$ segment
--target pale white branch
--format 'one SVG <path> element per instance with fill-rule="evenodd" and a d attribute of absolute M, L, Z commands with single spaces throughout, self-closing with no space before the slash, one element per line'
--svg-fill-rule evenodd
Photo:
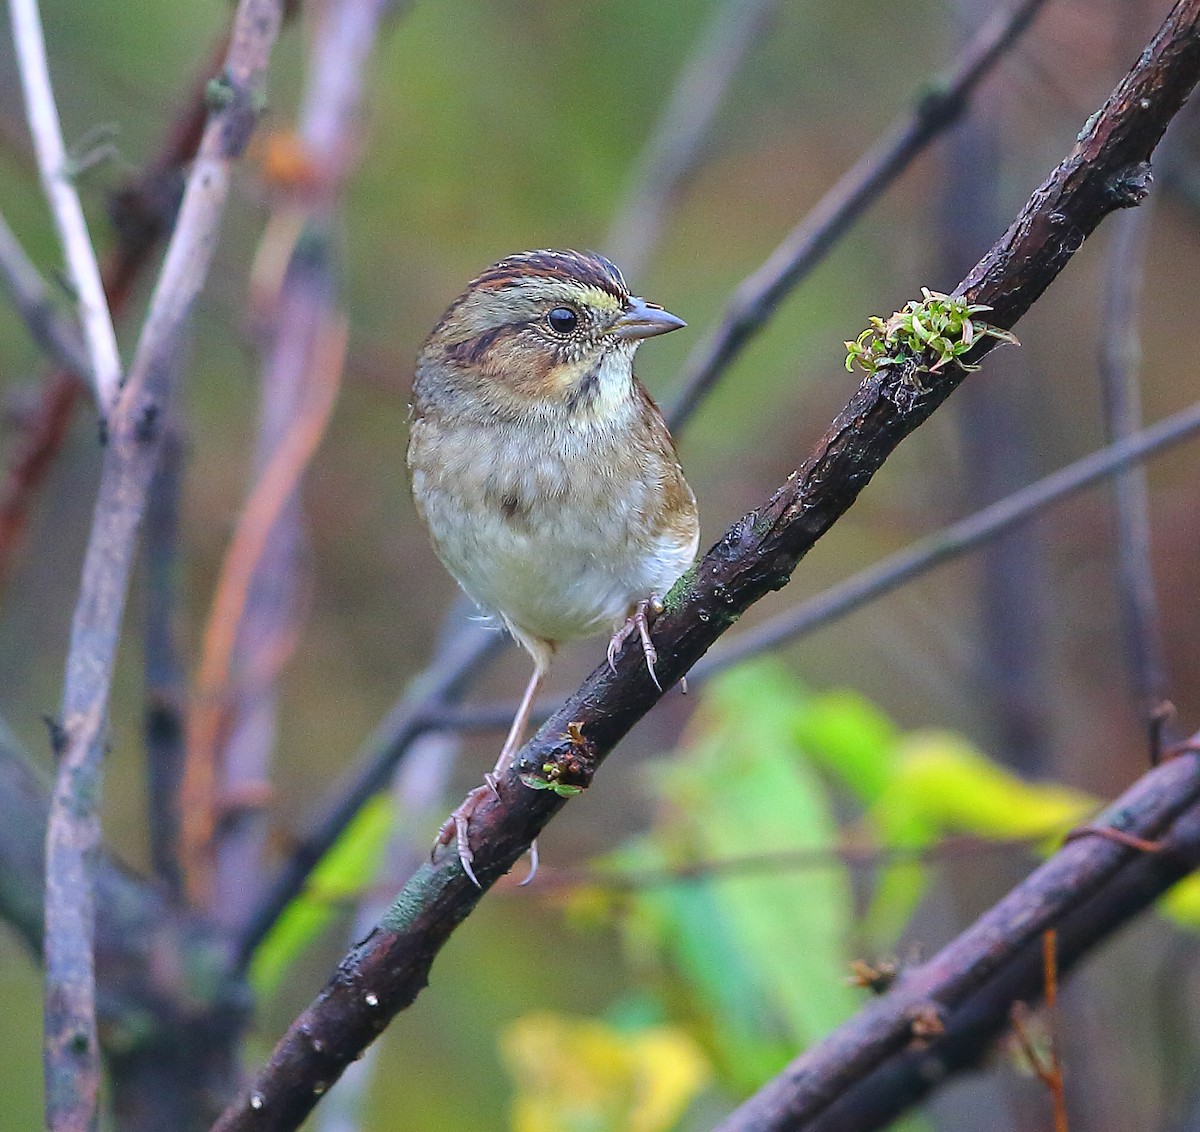
<path fill-rule="evenodd" d="M 113 323 L 79 196 L 75 187 L 51 85 L 37 0 L 10 0 L 13 40 L 24 93 L 27 116 L 42 182 L 62 246 L 91 364 L 94 392 L 101 415 L 106 416 L 115 403 L 121 382 L 121 365 Z"/>

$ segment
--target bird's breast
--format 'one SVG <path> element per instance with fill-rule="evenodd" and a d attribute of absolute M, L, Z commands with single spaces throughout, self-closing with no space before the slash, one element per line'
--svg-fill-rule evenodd
<path fill-rule="evenodd" d="M 471 597 L 522 632 L 554 643 L 609 631 L 623 620 L 632 604 L 652 593 L 664 593 L 693 560 L 698 536 L 694 502 L 671 451 L 663 451 L 660 439 L 645 434 L 637 404 L 625 412 L 583 422 L 565 415 L 545 414 L 539 421 L 457 421 L 432 414 L 414 422 L 409 454 L 414 499 L 427 524 L 438 556 Z"/>

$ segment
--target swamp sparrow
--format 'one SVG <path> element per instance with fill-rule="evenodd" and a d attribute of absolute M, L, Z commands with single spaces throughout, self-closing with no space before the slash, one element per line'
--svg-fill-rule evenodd
<path fill-rule="evenodd" d="M 438 844 L 454 839 L 465 870 L 476 884 L 467 827 L 470 814 L 510 764 L 524 732 L 536 692 L 559 643 L 610 632 L 609 661 L 629 634 L 638 633 L 651 675 L 657 681 L 646 612 L 661 610 L 661 597 L 694 560 L 699 534 L 696 504 L 660 411 L 632 371 L 633 356 L 641 340 L 680 328 L 685 322 L 655 305 L 630 295 L 619 269 L 601 256 L 570 251 L 536 251 L 506 258 L 474 280 L 435 326 L 417 358 L 408 460 L 414 500 L 440 560 L 472 599 L 501 621 L 532 657 L 535 667 L 495 768 L 443 826 Z"/>

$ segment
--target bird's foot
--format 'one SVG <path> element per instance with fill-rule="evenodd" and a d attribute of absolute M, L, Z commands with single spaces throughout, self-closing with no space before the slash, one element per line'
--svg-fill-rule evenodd
<path fill-rule="evenodd" d="M 648 613 L 659 614 L 664 608 L 662 598 L 658 595 L 652 595 L 636 604 L 632 613 L 627 620 L 617 631 L 610 640 L 607 653 L 610 669 L 615 673 L 615 659 L 619 650 L 626 640 L 636 631 L 639 636 L 650 677 L 657 689 L 663 690 L 656 673 L 657 653 L 652 641 L 649 630 Z"/>
<path fill-rule="evenodd" d="M 469 843 L 469 825 L 470 819 L 480 804 L 490 795 L 499 798 L 495 775 L 487 773 L 484 784 L 472 790 L 463 801 L 450 815 L 440 828 L 431 853 L 431 857 L 439 847 L 454 842 L 463 870 L 476 887 L 483 889 L 473 869 L 474 854 Z"/>

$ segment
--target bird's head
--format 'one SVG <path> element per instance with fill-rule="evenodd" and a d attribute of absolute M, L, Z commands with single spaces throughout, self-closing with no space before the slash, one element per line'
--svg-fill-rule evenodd
<path fill-rule="evenodd" d="M 587 412 L 604 412 L 606 403 L 633 395 L 632 356 L 641 340 L 680 328 L 686 323 L 656 305 L 631 295 L 620 272 L 611 262 L 598 254 L 569 251 L 534 251 L 509 257 L 488 268 L 456 299 L 429 336 L 418 359 L 418 388 L 430 384 L 485 398 L 493 407 L 518 412 L 533 405 Z"/>

